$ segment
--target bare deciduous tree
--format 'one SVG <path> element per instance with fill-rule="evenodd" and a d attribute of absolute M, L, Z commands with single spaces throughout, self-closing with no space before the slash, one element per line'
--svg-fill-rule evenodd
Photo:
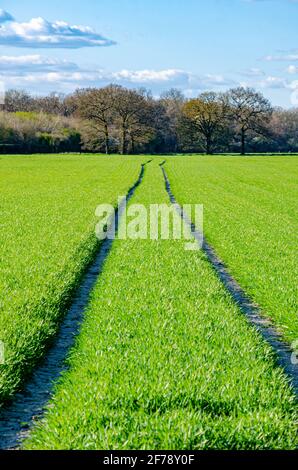
<path fill-rule="evenodd" d="M 161 105 L 164 107 L 168 121 L 166 128 L 164 129 L 164 133 L 166 138 L 166 142 L 168 143 L 170 151 L 177 152 L 179 145 L 179 127 L 182 115 L 183 107 L 186 101 L 185 97 L 180 89 L 173 88 L 163 93 L 162 94 L 160 100 Z"/>
<path fill-rule="evenodd" d="M 4 110 L 8 112 L 18 112 L 16 111 L 26 112 L 31 111 L 33 107 L 33 100 L 30 94 L 23 90 L 18 90 L 10 89 L 5 94 L 4 106 Z"/>
<path fill-rule="evenodd" d="M 114 104 L 114 100 L 115 94 L 112 85 L 107 87 L 98 89 L 93 88 L 77 91 L 78 107 L 78 111 L 81 117 L 91 121 L 96 124 L 99 133 L 104 135 L 105 147 L 105 153 L 110 154 L 109 135 L 109 127 L 112 121 L 112 112 Z"/>
<path fill-rule="evenodd" d="M 135 147 L 136 138 L 143 136 L 151 130 L 150 124 L 149 99 L 144 90 L 136 91 L 138 90 L 132 90 L 119 86 L 113 86 L 113 110 L 115 114 L 115 118 L 116 122 L 119 126 L 120 134 L 120 154 L 127 154 L 128 150 L 129 140 L 133 151 L 134 151 Z"/>
<path fill-rule="evenodd" d="M 230 110 L 230 116 L 234 121 L 236 125 L 236 130 L 240 133 L 241 139 L 241 154 L 245 156 L 246 150 L 246 137 L 248 132 L 251 132 L 259 134 L 264 134 L 266 131 L 266 126 L 269 122 L 273 111 L 272 107 L 269 101 L 260 93 L 251 88 L 238 87 L 230 90 L 225 94 L 225 98 Z"/>

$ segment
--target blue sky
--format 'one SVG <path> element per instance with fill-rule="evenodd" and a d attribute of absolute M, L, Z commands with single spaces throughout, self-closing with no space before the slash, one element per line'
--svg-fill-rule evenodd
<path fill-rule="evenodd" d="M 45 2 L 34 0 L 0 0 L 0 80 L 8 87 L 24 88 L 39 94 L 53 91 L 70 92 L 78 87 L 91 86 L 101 86 L 111 82 L 133 87 L 145 86 L 153 90 L 154 96 L 171 87 L 181 88 L 187 96 L 195 96 L 207 89 L 219 91 L 238 85 L 253 86 L 270 98 L 274 105 L 291 107 L 291 95 L 298 86 L 298 39 L 297 34 L 298 0 L 70 0 L 52 0 Z"/>

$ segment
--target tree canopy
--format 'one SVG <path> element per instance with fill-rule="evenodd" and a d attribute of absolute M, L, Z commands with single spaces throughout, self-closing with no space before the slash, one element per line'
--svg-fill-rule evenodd
<path fill-rule="evenodd" d="M 261 93 L 249 88 L 234 88 L 225 93 L 203 92 L 198 97 L 187 99 L 179 89 L 172 89 L 155 98 L 147 89 L 130 89 L 114 84 L 101 88 L 92 88 L 80 89 L 69 95 L 53 93 L 47 96 L 33 96 L 23 90 L 9 90 L 5 96 L 5 101 L 0 110 L 0 151 L 17 153 L 76 151 L 115 153 L 175 153 L 179 152 L 212 153 L 219 152 L 298 152 L 298 108 L 287 110 L 279 108 L 273 108 L 270 103 Z"/>

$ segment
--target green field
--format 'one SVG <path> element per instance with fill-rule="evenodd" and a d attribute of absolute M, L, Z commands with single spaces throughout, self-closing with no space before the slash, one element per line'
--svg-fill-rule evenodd
<path fill-rule="evenodd" d="M 92 258 L 97 245 L 97 240 L 94 234 L 96 205 L 102 202 L 116 204 L 118 195 L 125 194 L 138 178 L 142 158 L 114 159 L 92 157 L 84 158 L 77 156 L 60 157 L 46 156 L 31 157 L 1 157 L 0 162 L 1 200 L 0 251 L 0 339 L 5 343 L 5 364 L 0 367 L 0 405 L 17 390 L 25 377 L 43 354 L 47 343 L 57 331 L 58 324 L 87 264 Z"/>
<path fill-rule="evenodd" d="M 68 358 L 69 370 L 61 375 L 44 418 L 37 422 L 23 446 L 27 449 L 292 449 L 297 447 L 297 405 L 287 377 L 276 363 L 274 353 L 240 311 L 225 289 L 202 251 L 184 251 L 185 240 L 128 240 L 115 240 L 86 310 L 80 333 Z M 4 247 L 0 256 L 0 338 L 6 346 L 6 363 L 0 367 L 0 398 L 3 402 L 22 386 L 24 379 L 46 352 L 47 345 L 54 336 L 84 271 L 99 246 L 94 233 L 96 206 L 102 203 L 116 204 L 118 196 L 125 194 L 138 178 L 141 164 L 148 161 L 149 157 L 56 156 L 0 157 L 1 201 L 0 244 Z M 298 337 L 295 250 L 297 243 L 297 158 L 285 157 L 152 157 L 152 162 L 146 165 L 144 178 L 130 202 L 144 205 L 169 203 L 159 163 L 163 162 L 178 203 L 203 203 L 205 235 L 241 286 L 282 331 L 289 343 Z"/>
<path fill-rule="evenodd" d="M 298 230 L 297 208 L 298 194 L 298 157 L 252 157 L 246 158 L 224 157 L 201 157 L 199 158 L 171 159 L 165 166 L 174 193 L 179 203 L 204 203 L 204 233 L 207 239 L 227 266 L 232 275 L 236 278 L 242 287 L 261 308 L 265 316 L 271 318 L 284 334 L 289 343 L 298 339 L 298 315 L 297 292 L 298 267 L 297 262 Z"/>

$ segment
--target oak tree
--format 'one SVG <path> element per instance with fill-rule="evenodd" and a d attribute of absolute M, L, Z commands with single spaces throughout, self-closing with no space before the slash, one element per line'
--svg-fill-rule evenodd
<path fill-rule="evenodd" d="M 198 98 L 189 100 L 183 107 L 183 112 L 186 117 L 193 126 L 196 131 L 202 136 L 205 142 L 205 148 L 206 154 L 212 153 L 213 148 L 216 136 L 219 133 L 223 126 L 226 115 L 226 108 L 224 100 L 221 99 L 221 95 L 213 92 L 206 92 L 201 94 Z"/>
<path fill-rule="evenodd" d="M 266 126 L 269 122 L 272 115 L 273 110 L 269 101 L 260 93 L 251 88 L 238 87 L 230 90 L 225 95 L 225 99 L 230 111 L 230 116 L 236 125 L 236 131 L 240 133 L 241 141 L 241 154 L 245 156 L 246 150 L 246 139 L 249 132 L 262 135 L 266 132 Z"/>

